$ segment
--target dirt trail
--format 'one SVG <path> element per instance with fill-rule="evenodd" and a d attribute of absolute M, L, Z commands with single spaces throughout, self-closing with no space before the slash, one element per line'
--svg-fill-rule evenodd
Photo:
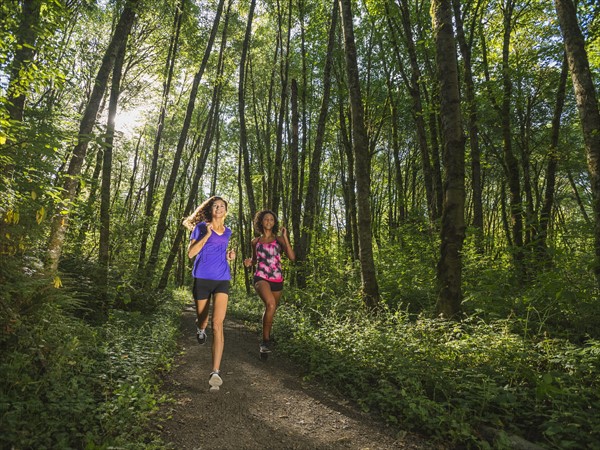
<path fill-rule="evenodd" d="M 275 351 L 265 363 L 259 359 L 257 335 L 250 332 L 237 322 L 227 318 L 225 325 L 225 349 L 221 369 L 224 382 L 219 392 L 209 392 L 208 377 L 211 366 L 211 335 L 206 345 L 201 346 L 196 342 L 193 310 L 189 307 L 182 315 L 183 335 L 180 340 L 182 354 L 177 357 L 174 368 L 165 381 L 163 391 L 174 399 L 175 403 L 169 403 L 160 411 L 157 423 L 163 439 L 175 449 L 221 449 L 225 450 L 284 449 L 359 449 L 363 450 L 388 449 L 431 449 L 436 447 L 420 437 L 386 427 L 358 410 L 353 404 L 328 392 L 321 387 L 303 380 L 302 369 Z"/>

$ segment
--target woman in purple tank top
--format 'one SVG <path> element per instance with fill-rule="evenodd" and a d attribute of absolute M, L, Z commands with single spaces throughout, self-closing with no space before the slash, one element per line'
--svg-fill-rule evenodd
<path fill-rule="evenodd" d="M 260 344 L 261 353 L 271 353 L 271 330 L 274 317 L 283 290 L 283 276 L 281 266 L 281 256 L 283 252 L 291 261 L 295 261 L 295 253 L 289 242 L 287 231 L 285 227 L 281 227 L 281 236 L 277 235 L 279 228 L 278 219 L 274 212 L 269 210 L 263 210 L 256 213 L 254 220 L 254 228 L 261 235 L 252 240 L 251 244 L 253 252 L 253 256 L 244 260 L 245 267 L 256 266 L 254 277 L 254 288 L 264 303 L 265 307 L 262 319 L 262 340 Z"/>
<path fill-rule="evenodd" d="M 199 344 L 205 344 L 207 339 L 206 330 L 209 317 L 209 298 L 213 298 L 212 330 L 213 334 L 212 353 L 212 371 L 209 376 L 210 390 L 217 391 L 222 383 L 220 368 L 224 345 L 223 323 L 226 314 L 231 276 L 229 264 L 236 256 L 234 250 L 228 250 L 229 241 L 232 231 L 223 224 L 227 213 L 227 201 L 214 195 L 201 204 L 192 215 L 185 219 L 183 223 L 191 232 L 190 240 L 188 248 L 188 257 L 195 258 L 192 272 L 194 280 L 193 291 L 197 314 L 196 325 L 196 334 Z"/>

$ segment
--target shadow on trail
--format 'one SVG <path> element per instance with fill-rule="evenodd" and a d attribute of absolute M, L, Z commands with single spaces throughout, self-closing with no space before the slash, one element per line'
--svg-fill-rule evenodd
<path fill-rule="evenodd" d="M 182 313 L 182 335 L 179 341 L 182 352 L 176 359 L 173 371 L 167 375 L 162 391 L 174 400 L 162 406 L 157 423 L 162 438 L 171 448 L 178 449 L 358 449 L 427 448 L 418 437 L 407 438 L 406 434 L 399 440 L 388 427 L 377 423 L 345 401 L 303 380 L 301 368 L 275 351 L 266 362 L 259 359 L 258 335 L 249 331 L 233 319 L 225 320 L 225 347 L 221 368 L 224 383 L 218 392 L 209 392 L 208 377 L 211 370 L 211 332 L 206 345 L 200 346 L 195 339 L 194 309 L 190 307 Z"/>

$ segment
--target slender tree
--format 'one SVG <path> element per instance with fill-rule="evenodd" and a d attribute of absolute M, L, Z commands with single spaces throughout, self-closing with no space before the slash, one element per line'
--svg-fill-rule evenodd
<path fill-rule="evenodd" d="M 452 23 L 452 12 L 450 0 L 432 0 L 432 16 L 436 53 L 438 79 L 440 86 L 440 102 L 444 151 L 445 182 L 441 232 L 441 253 L 437 271 L 439 290 L 436 308 L 437 313 L 445 318 L 456 318 L 460 314 L 462 298 L 462 271 L 461 252 L 465 233 L 464 214 L 465 192 L 464 156 L 465 142 L 462 126 L 456 47 Z"/>
<path fill-rule="evenodd" d="M 157 182 L 157 169 L 160 149 L 164 128 L 167 109 L 170 93 L 176 58 L 179 42 L 181 27 L 186 0 L 180 0 L 180 4 L 175 9 L 172 29 L 170 38 L 168 51 L 163 74 L 164 78 L 160 109 L 158 117 L 157 129 L 154 141 L 148 181 L 147 192 L 145 200 L 144 217 L 141 233 L 140 244 L 140 249 L 138 263 L 138 271 L 142 270 L 145 262 L 147 245 L 150 229 L 154 214 L 154 193 Z"/>
<path fill-rule="evenodd" d="M 474 33 L 476 26 L 476 21 L 481 17 L 480 13 L 483 0 L 476 0 L 474 8 L 471 2 L 467 3 L 461 12 L 461 2 L 457 0 L 452 0 L 456 27 L 456 36 L 462 57 L 467 112 L 466 114 L 471 164 L 471 184 L 473 211 L 472 225 L 475 231 L 475 244 L 478 252 L 483 254 L 483 199 L 481 169 L 481 151 L 480 147 L 478 110 L 472 63 L 472 52 Z M 467 10 L 471 15 L 471 23 L 469 35 L 465 34 L 463 15 Z"/>
<path fill-rule="evenodd" d="M 110 42 L 103 57 L 102 62 L 95 80 L 93 89 L 80 123 L 77 143 L 73 149 L 67 171 L 63 176 L 63 183 L 62 204 L 57 206 L 57 212 L 53 215 L 46 262 L 46 268 L 53 272 L 57 270 L 68 226 L 68 213 L 72 203 L 75 199 L 81 170 L 96 119 L 117 54 L 130 32 L 136 15 L 136 10 L 139 0 L 128 0 L 121 14 Z"/>
<path fill-rule="evenodd" d="M 555 0 L 555 5 L 563 38 L 576 99 L 577 106 L 582 126 L 593 199 L 595 255 L 594 273 L 598 284 L 600 287 L 600 114 L 595 86 L 590 67 L 585 45 L 585 41 L 578 23 L 575 6 L 572 0 Z"/>
<path fill-rule="evenodd" d="M 292 7 L 292 1 L 288 1 L 287 29 L 285 50 L 283 44 L 283 38 L 281 45 L 281 58 L 280 69 L 281 89 L 279 110 L 277 124 L 276 147 L 274 163 L 269 191 L 269 195 L 271 198 L 271 209 L 276 213 L 278 213 L 281 196 L 282 181 L 281 180 L 282 171 L 284 128 L 287 107 L 289 70 L 290 60 L 290 51 Z M 279 13 L 279 22 L 282 22 L 281 18 L 282 14 Z M 280 25 L 280 36 L 282 32 Z"/>
<path fill-rule="evenodd" d="M 217 8 L 212 27 L 203 57 L 199 68 L 194 77 L 190 93 L 185 116 L 173 160 L 173 164 L 169 178 L 166 185 L 160 215 L 157 223 L 151 251 L 148 259 L 142 279 L 151 280 L 155 271 L 158 260 L 160 248 L 168 227 L 167 219 L 168 217 L 178 173 L 182 153 L 188 138 L 188 134 L 191 124 L 200 83 L 208 62 L 217 33 L 224 6 L 224 0 L 220 0 Z"/>
<path fill-rule="evenodd" d="M 245 109 L 245 94 L 246 72 L 246 67 L 252 32 L 252 25 L 255 7 L 256 7 L 256 0 L 251 0 L 245 34 L 240 61 L 238 92 L 238 108 L 240 128 L 240 144 L 243 161 L 244 177 L 250 212 L 250 216 L 253 217 L 256 211 L 256 204 L 254 194 L 250 164 L 250 157 L 249 153 Z"/>
<path fill-rule="evenodd" d="M 335 35 L 337 27 L 338 17 L 338 11 L 337 0 L 334 0 L 332 9 L 327 50 L 323 75 L 323 96 L 321 100 L 321 104 L 314 147 L 312 152 L 306 196 L 304 200 L 304 215 L 301 233 L 301 238 L 296 247 L 296 261 L 299 267 L 298 285 L 303 287 L 305 279 L 303 264 L 307 261 L 310 250 L 311 240 L 311 234 L 313 233 L 319 198 L 322 156 L 327 116 L 329 108 L 331 85 L 331 77 L 333 61 L 333 53 L 335 45 Z"/>
<path fill-rule="evenodd" d="M 364 111 L 361 92 L 356 45 L 354 35 L 353 17 L 350 0 L 339 0 L 343 34 L 346 72 L 349 92 L 352 121 L 352 143 L 356 166 L 355 171 L 357 191 L 356 197 L 358 217 L 358 225 L 359 255 L 361 267 L 361 276 L 363 301 L 367 307 L 374 308 L 380 300 L 373 255 L 371 221 L 370 192 L 371 156 L 369 150 L 369 143 L 364 121 Z"/>
<path fill-rule="evenodd" d="M 536 249 L 538 253 L 538 257 L 544 264 L 549 264 L 551 260 L 547 245 L 548 230 L 551 222 L 552 212 L 555 197 L 556 183 L 556 174 L 559 158 L 559 137 L 561 118 L 564 106 L 566 94 L 566 86 L 568 75 L 568 62 L 565 54 L 562 66 L 556 97 L 556 101 L 552 123 L 551 137 L 548 158 L 545 188 L 544 191 L 544 201 L 540 213 L 539 224 L 536 235 Z"/>
<path fill-rule="evenodd" d="M 411 22 L 409 4 L 408 0 L 399 0 L 398 5 L 402 27 L 400 31 L 392 19 L 392 15 L 389 9 L 387 13 L 390 35 L 403 79 L 412 99 L 412 112 L 415 123 L 418 147 L 421 153 L 421 159 L 429 217 L 432 221 L 439 216 L 436 210 L 436 204 L 434 192 L 433 170 L 424 117 L 425 115 L 421 90 L 422 76 L 413 34 L 413 26 Z M 403 61 L 396 36 L 402 34 L 407 49 L 410 67 L 410 76 L 403 72 Z"/>
<path fill-rule="evenodd" d="M 511 228 L 513 247 L 513 258 L 517 275 L 521 277 L 523 273 L 523 208 L 521 196 L 521 185 L 519 163 L 513 150 L 511 120 L 512 102 L 512 84 L 509 58 L 515 8 L 516 1 L 506 0 L 502 7 L 503 17 L 502 74 L 502 100 L 500 108 L 500 120 L 502 132 L 504 164 L 507 176 L 510 200 Z"/>
<path fill-rule="evenodd" d="M 100 278 L 99 282 L 101 294 L 103 298 L 103 308 L 102 312 L 105 316 L 108 312 L 108 290 L 110 255 L 110 218 L 111 196 L 111 175 L 113 168 L 112 159 L 115 129 L 115 120 L 117 113 L 118 104 L 121 87 L 121 82 L 128 37 L 126 36 L 118 52 L 113 69 L 106 132 L 106 136 L 102 152 L 103 156 L 102 169 L 100 213 L 99 261 L 101 269 Z"/>

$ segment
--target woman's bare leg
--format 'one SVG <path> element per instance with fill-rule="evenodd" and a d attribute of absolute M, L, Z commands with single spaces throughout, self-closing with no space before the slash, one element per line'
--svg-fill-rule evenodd
<path fill-rule="evenodd" d="M 197 319 L 196 323 L 198 328 L 202 330 L 206 329 L 208 324 L 209 308 L 209 301 L 208 297 L 207 299 L 196 300 L 196 307 Z"/>
<path fill-rule="evenodd" d="M 226 314 L 228 299 L 228 294 L 224 293 L 213 294 L 213 307 L 212 322 L 213 340 L 212 349 L 213 371 L 218 371 L 220 367 L 224 346 L 224 336 L 223 325 Z"/>
<path fill-rule="evenodd" d="M 266 281 L 258 281 L 255 285 L 255 289 L 264 303 L 265 307 L 262 319 L 263 333 L 263 341 L 269 341 L 273 322 L 276 311 L 282 291 L 272 292 L 269 283 Z"/>

